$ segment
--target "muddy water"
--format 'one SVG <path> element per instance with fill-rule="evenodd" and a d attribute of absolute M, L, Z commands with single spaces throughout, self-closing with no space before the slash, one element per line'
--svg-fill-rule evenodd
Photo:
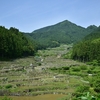
<path fill-rule="evenodd" d="M 12 97 L 11 96 L 12 100 L 56 100 L 65 96 L 67 95 L 57 94 L 47 94 L 45 95 L 40 95 L 31 97 L 29 96 L 25 96 L 18 97 L 16 96 Z M 0 99 L 2 98 L 1 96 Z"/>

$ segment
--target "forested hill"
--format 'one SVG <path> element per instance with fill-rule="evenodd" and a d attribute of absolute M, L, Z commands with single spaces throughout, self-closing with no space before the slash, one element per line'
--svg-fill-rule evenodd
<path fill-rule="evenodd" d="M 98 62 L 100 65 L 100 27 L 98 27 L 97 30 L 96 30 L 84 38 L 84 40 L 80 42 L 76 45 L 75 45 L 73 49 L 72 58 L 75 59 L 82 61 L 94 61 L 94 60 Z"/>
<path fill-rule="evenodd" d="M 94 26 L 90 26 L 87 28 L 82 27 L 75 24 L 67 20 L 64 21 L 59 23 L 58 23 L 54 25 L 42 28 L 34 31 L 30 34 L 29 34 L 34 40 L 38 41 L 41 46 L 44 47 L 42 46 L 47 47 L 53 47 L 58 46 L 63 43 L 67 44 L 72 43 L 74 43 L 82 39 L 91 32 L 98 27 Z"/>
<path fill-rule="evenodd" d="M 10 59 L 24 56 L 33 55 L 34 55 L 35 49 L 34 45 L 29 41 L 31 40 L 28 40 L 21 32 L 20 33 L 18 29 L 11 27 L 10 29 L 6 29 L 5 27 L 0 26 L 0 59 L 7 59 L 11 58 Z"/>
<path fill-rule="evenodd" d="M 93 40 L 99 38 L 100 38 L 100 25 L 97 29 L 92 32 L 90 32 L 92 33 L 88 35 L 83 39 L 86 40 Z"/>

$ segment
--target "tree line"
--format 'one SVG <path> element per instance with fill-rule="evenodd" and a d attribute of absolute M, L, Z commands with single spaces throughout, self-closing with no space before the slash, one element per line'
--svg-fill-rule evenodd
<path fill-rule="evenodd" d="M 29 41 L 31 40 L 29 40 L 24 36 L 22 32 L 21 32 L 17 29 L 12 27 L 9 29 L 4 28 L 6 27 L 0 26 L 0 59 L 5 59 L 5 58 L 9 59 L 10 57 L 10 59 L 24 56 L 33 55 L 34 55 L 34 54 L 36 50 L 35 46 Z"/>
<path fill-rule="evenodd" d="M 98 29 L 90 34 L 84 38 L 84 40 L 80 42 L 75 45 L 74 45 L 73 49 L 72 56 L 73 59 L 87 62 L 91 61 L 96 60 L 99 62 L 100 62 L 100 27 L 98 27 Z"/>

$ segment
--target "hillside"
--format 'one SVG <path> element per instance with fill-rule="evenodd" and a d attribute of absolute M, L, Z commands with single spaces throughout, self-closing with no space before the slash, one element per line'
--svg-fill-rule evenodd
<path fill-rule="evenodd" d="M 92 61 L 96 60 L 99 64 L 100 58 L 100 27 L 98 27 L 97 30 L 96 30 L 90 34 L 85 37 L 83 41 L 82 41 L 76 45 L 74 46 L 73 51 L 72 57 L 73 59 L 77 59 L 81 61 Z"/>
<path fill-rule="evenodd" d="M 30 42 L 31 41 L 27 39 L 18 29 L 11 27 L 10 29 L 6 29 L 5 27 L 0 26 L 0 59 L 7 59 L 11 58 L 9 59 L 21 57 L 23 56 L 34 55 L 35 50 L 35 46 Z"/>
<path fill-rule="evenodd" d="M 83 39 L 87 40 L 91 40 L 96 39 L 100 37 L 100 25 L 97 29 L 92 32 L 90 32 L 92 33 L 88 35 Z"/>
<path fill-rule="evenodd" d="M 91 32 L 98 27 L 94 26 L 90 26 L 87 28 L 82 27 L 75 24 L 67 20 L 64 21 L 59 23 L 58 23 L 54 25 L 45 27 L 34 31 L 30 34 L 27 35 L 29 35 L 35 40 L 43 47 L 41 48 L 46 47 L 55 47 L 60 45 L 61 44 L 67 44 L 74 43 L 81 40 L 82 39 Z"/>

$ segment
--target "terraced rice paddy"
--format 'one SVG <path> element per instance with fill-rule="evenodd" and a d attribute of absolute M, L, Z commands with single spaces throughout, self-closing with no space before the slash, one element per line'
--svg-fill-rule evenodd
<path fill-rule="evenodd" d="M 76 86 L 80 85 L 78 84 L 83 84 L 82 81 L 79 81 L 79 78 L 70 76 L 67 74 L 61 74 L 55 73 L 50 71 L 49 68 L 53 67 L 57 67 L 57 68 L 65 66 L 81 65 L 83 64 L 69 59 L 65 59 L 61 56 L 64 54 L 69 51 L 68 50 L 69 46 L 65 45 L 63 45 L 60 47 L 46 50 L 38 51 L 38 52 L 37 56 L 33 57 L 22 58 L 13 60 L 14 61 L 5 61 L 0 62 L 0 95 L 8 95 L 12 96 L 13 100 L 33 100 L 31 99 L 38 100 L 48 100 L 52 98 L 52 100 L 56 100 L 57 98 L 62 97 L 66 95 L 69 95 L 74 92 Z M 16 97 L 13 97 L 14 96 Z M 33 97 L 34 96 L 36 97 Z"/>

